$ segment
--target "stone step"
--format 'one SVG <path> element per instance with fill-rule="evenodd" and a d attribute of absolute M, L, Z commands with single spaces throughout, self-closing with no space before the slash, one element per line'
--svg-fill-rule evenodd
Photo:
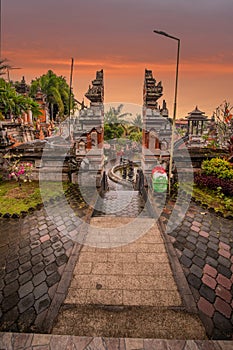
<path fill-rule="evenodd" d="M 216 350 L 228 350 L 233 348 L 233 341 L 222 341 L 194 340 L 183 340 L 161 339 L 131 338 L 108 338 L 92 337 L 61 335 L 38 334 L 14 333 L 0 333 L 0 349 L 10 349 L 14 350 L 19 349 L 47 349 L 51 350 L 56 349 L 68 350 L 72 349 L 85 350 L 111 350 L 115 349 L 122 350 L 166 350 L 170 349 L 181 350 L 188 350 L 192 349 L 199 350 L 207 349 Z"/>
<path fill-rule="evenodd" d="M 111 215 L 119 217 L 136 217 L 140 214 L 141 216 L 148 217 L 150 216 L 146 208 L 144 208 L 145 204 L 144 201 L 138 192 L 139 191 L 110 190 L 104 194 L 104 197 L 98 200 L 96 204 L 95 209 L 93 216 L 106 216 Z"/>
<path fill-rule="evenodd" d="M 59 319 L 52 331 L 52 334 L 62 334 L 78 336 L 124 338 L 128 337 L 137 338 L 172 339 L 206 339 L 205 330 L 197 315 L 188 313 L 182 310 L 165 308 L 135 306 L 128 306 L 116 305 L 112 306 L 108 305 L 86 305 L 64 304 L 60 311 Z"/>

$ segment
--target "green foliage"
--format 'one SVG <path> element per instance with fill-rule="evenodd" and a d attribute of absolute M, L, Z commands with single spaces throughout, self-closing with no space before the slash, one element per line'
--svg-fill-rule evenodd
<path fill-rule="evenodd" d="M 221 191 L 221 187 L 220 187 L 216 190 L 210 189 L 206 187 L 199 187 L 199 186 L 195 184 L 192 189 L 189 184 L 184 184 L 184 188 L 186 192 L 192 194 L 192 197 L 202 205 L 207 208 L 212 209 L 217 213 L 219 213 L 226 217 L 230 215 L 232 216 L 233 214 L 233 197 L 231 196 L 224 195 Z"/>
<path fill-rule="evenodd" d="M 226 179 L 233 180 L 233 169 L 231 163 L 225 160 L 218 158 L 213 158 L 210 160 L 205 160 L 202 162 L 202 166 L 201 168 L 203 173 L 207 175 L 213 175 L 221 179 Z"/>
<path fill-rule="evenodd" d="M 119 124 L 105 124 L 104 127 L 104 139 L 106 140 L 110 140 L 115 138 L 119 138 L 123 135 L 124 131 L 123 127 Z"/>
<path fill-rule="evenodd" d="M 130 113 L 122 113 L 122 110 L 124 106 L 125 105 L 121 104 L 116 108 L 114 107 L 110 107 L 108 111 L 105 113 L 104 118 L 104 139 L 107 140 L 116 138 L 120 138 L 123 134 L 127 135 L 127 121 L 125 121 L 125 117 L 126 117 L 132 114 Z"/>
<path fill-rule="evenodd" d="M 33 166 L 32 163 L 23 161 L 21 159 L 21 155 L 10 154 L 6 154 L 3 158 L 4 158 L 7 169 L 9 179 L 15 179 L 19 184 L 21 187 L 21 182 L 27 182 L 27 181 L 31 182 L 32 176 L 32 170 Z"/>
<path fill-rule="evenodd" d="M 134 131 L 129 134 L 129 139 L 133 141 L 135 141 L 139 143 L 143 142 L 142 141 L 142 132 L 140 131 L 136 132 L 138 131 Z"/>
<path fill-rule="evenodd" d="M 39 88 L 46 96 L 47 101 L 49 106 L 50 115 L 51 119 L 55 119 L 56 113 L 60 117 L 68 116 L 69 112 L 69 95 L 70 89 L 67 83 L 65 78 L 61 76 L 57 76 L 51 69 L 47 73 L 37 78 L 31 82 L 30 92 L 30 96 L 35 97 Z M 71 109 L 74 109 L 75 105 L 75 101 L 73 93 L 71 95 Z"/>
<path fill-rule="evenodd" d="M 20 94 L 16 92 L 15 88 L 11 86 L 11 84 L 6 82 L 4 79 L 0 78 L 0 110 L 1 114 L 6 116 L 8 114 L 12 115 L 16 117 L 20 116 L 22 113 L 31 110 L 33 115 L 37 116 L 41 114 L 39 104 L 36 102 L 31 98 Z"/>

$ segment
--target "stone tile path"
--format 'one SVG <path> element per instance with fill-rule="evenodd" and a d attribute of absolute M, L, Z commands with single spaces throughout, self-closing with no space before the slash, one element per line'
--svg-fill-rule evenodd
<path fill-rule="evenodd" d="M 194 314 L 188 314 L 184 312 L 186 308 L 177 288 L 170 265 L 163 239 L 157 225 L 153 219 L 145 218 L 137 219 L 137 226 L 132 226 L 134 235 L 140 225 L 144 234 L 126 245 L 122 243 L 122 237 L 127 241 L 130 229 L 127 225 L 132 225 L 132 219 L 109 217 L 101 218 L 93 218 L 90 223 L 89 231 L 92 231 L 91 225 L 96 227 L 95 236 L 100 237 L 103 228 L 109 230 L 114 227 L 119 231 L 114 233 L 113 239 L 119 238 L 111 243 L 117 247 L 103 248 L 84 246 L 81 251 L 74 271 L 74 275 L 65 300 L 57 321 L 53 329 L 53 334 L 63 334 L 86 335 L 101 334 L 105 336 L 123 336 L 154 337 L 190 339 L 189 338 L 201 339 L 205 338 L 205 331 L 198 317 Z M 120 237 L 122 229 L 124 236 Z M 109 238 L 110 235 L 104 237 Z M 105 243 L 109 243 L 109 239 Z"/>
<path fill-rule="evenodd" d="M 17 350 L 21 349 L 30 350 L 36 349 L 37 350 L 53 350 L 57 349 L 68 350 L 141 350 L 232 350 L 233 342 L 221 341 L 179 340 L 142 339 L 132 338 L 100 338 L 86 337 L 64 336 L 52 335 L 5 333 L 0 333 L 0 349 L 5 350 Z"/>
<path fill-rule="evenodd" d="M 202 208 L 195 203 L 191 203 L 182 223 L 169 234 L 175 247 L 188 282 L 192 290 L 194 296 L 202 319 L 205 325 L 209 337 L 216 339 L 233 339 L 233 245 L 233 221 L 228 219 L 223 218 Z M 164 232 L 166 229 L 166 223 L 173 209 L 173 204 L 171 201 L 164 210 L 161 220 L 164 222 Z"/>
<path fill-rule="evenodd" d="M 104 201 L 99 201 L 96 206 L 97 209 L 94 212 L 93 216 L 103 216 L 107 215 L 121 217 L 137 217 L 138 215 L 143 216 L 148 216 L 148 212 L 144 207 L 144 202 L 140 195 L 139 195 L 137 191 L 129 191 L 120 189 L 122 190 L 117 190 L 119 191 L 111 190 L 104 195 Z"/>
<path fill-rule="evenodd" d="M 156 223 L 151 219 L 140 219 L 137 225 L 143 225 L 146 220 L 148 223 L 148 227 L 152 226 L 147 233 L 135 241 L 126 245 L 122 245 L 120 240 L 118 246 L 114 248 L 106 248 L 102 249 L 85 245 L 82 249 L 77 263 L 74 270 L 74 274 L 65 303 L 84 304 L 125 305 L 170 306 L 181 306 L 181 300 L 172 273 L 163 240 Z M 118 227 L 118 235 L 120 235 L 119 227 L 123 227 L 129 223 L 130 219 L 125 219 L 110 217 L 104 218 L 93 218 L 89 224 L 98 227 Z"/>
<path fill-rule="evenodd" d="M 17 219 L 0 219 L 0 330 L 25 332 L 32 331 L 39 331 L 43 328 L 43 324 L 47 311 L 51 304 L 62 277 L 66 271 L 68 262 L 73 250 L 74 243 L 66 234 L 74 229 L 73 221 L 76 216 L 70 217 L 64 213 L 63 219 L 57 214 L 54 219 L 55 223 L 51 221 L 44 209 L 41 209 L 23 218 Z M 55 210 L 63 202 L 59 201 L 54 206 Z"/>
<path fill-rule="evenodd" d="M 0 219 L 0 331 L 27 332 L 40 331 L 49 308 L 56 303 L 56 290 L 60 285 L 64 295 L 70 282 L 69 275 L 72 271 L 71 266 L 67 272 L 69 261 L 74 265 L 74 242 L 67 237 L 65 228 L 71 231 L 75 229 L 72 225 L 72 217 L 65 217 L 61 220 L 58 215 L 56 219 L 57 228 L 48 217 L 43 209 L 20 219 Z M 202 319 L 209 337 L 215 339 L 232 339 L 233 329 L 233 304 L 232 300 L 233 290 L 232 284 L 233 280 L 233 245 L 232 232 L 233 224 L 232 220 L 223 219 L 191 202 L 188 212 L 181 224 L 169 234 L 171 238 L 193 294 Z M 165 226 L 173 207 L 171 202 L 165 207 L 161 220 Z"/>

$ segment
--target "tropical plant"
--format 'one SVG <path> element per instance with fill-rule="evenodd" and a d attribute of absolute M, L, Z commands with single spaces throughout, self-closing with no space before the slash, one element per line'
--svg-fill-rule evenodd
<path fill-rule="evenodd" d="M 7 71 L 7 70 L 11 68 L 11 66 L 7 64 L 7 59 L 0 59 L 0 75 L 4 75 Z"/>
<path fill-rule="evenodd" d="M 133 126 L 138 130 L 135 131 L 141 131 L 142 127 L 143 127 L 143 123 L 142 118 L 140 114 L 136 114 L 136 116 L 133 120 L 132 122 Z"/>
<path fill-rule="evenodd" d="M 213 175 L 208 175 L 199 173 L 195 173 L 194 176 L 194 180 L 195 184 L 202 188 L 206 188 L 219 191 L 217 193 L 219 196 L 219 192 L 221 188 L 221 193 L 222 193 L 229 196 L 233 196 L 233 184 L 232 180 L 226 179 L 221 179 Z"/>
<path fill-rule="evenodd" d="M 4 116 L 11 115 L 15 117 L 19 116 L 23 113 L 28 111 L 31 110 L 33 115 L 38 117 L 41 113 L 39 104 L 36 102 L 31 98 L 20 94 L 16 92 L 16 90 L 12 87 L 10 83 L 6 82 L 4 79 L 0 78 L 0 111 Z"/>
<path fill-rule="evenodd" d="M 135 132 L 137 131 L 132 131 L 131 133 L 130 131 L 129 138 L 129 139 L 138 143 L 141 143 L 142 141 L 142 133 L 141 131 Z"/>
<path fill-rule="evenodd" d="M 124 106 L 125 105 L 121 104 L 117 107 L 110 107 L 108 111 L 105 113 L 104 118 L 104 131 L 105 129 L 104 136 L 105 140 L 116 138 L 118 138 L 122 136 L 127 136 L 128 134 L 127 130 L 128 122 L 124 119 L 128 116 L 131 116 L 131 113 L 126 112 L 122 114 L 122 110 Z"/>
<path fill-rule="evenodd" d="M 51 69 L 47 73 L 32 81 L 30 91 L 30 96 L 35 97 L 39 88 L 46 96 L 47 101 L 51 120 L 55 120 L 57 115 L 60 119 L 63 118 L 69 114 L 69 103 L 70 89 L 67 83 L 65 78 L 61 76 L 57 76 Z M 71 93 L 70 105 L 70 109 L 74 109 L 76 105 L 73 93 Z"/>
<path fill-rule="evenodd" d="M 9 154 L 7 154 L 3 157 L 6 162 L 6 165 L 9 179 L 15 179 L 18 183 L 21 188 L 21 182 L 27 182 L 27 181 L 31 182 L 32 176 L 32 172 L 33 164 L 29 162 L 21 161 L 21 155 Z"/>
<path fill-rule="evenodd" d="M 207 175 L 213 175 L 221 179 L 226 179 L 233 180 L 233 168 L 231 163 L 226 160 L 219 158 L 213 158 L 210 160 L 203 160 L 201 168 L 203 173 Z"/>
<path fill-rule="evenodd" d="M 118 139 L 119 138 L 123 136 L 124 132 L 124 128 L 119 124 L 105 124 L 104 127 L 104 139 L 106 140 L 110 140 L 116 138 Z"/>

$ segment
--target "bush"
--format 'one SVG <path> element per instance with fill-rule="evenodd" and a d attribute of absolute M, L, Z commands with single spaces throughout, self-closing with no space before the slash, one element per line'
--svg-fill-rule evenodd
<path fill-rule="evenodd" d="M 219 158 L 214 158 L 210 160 L 205 160 L 202 162 L 202 166 L 201 168 L 203 173 L 207 175 L 211 175 L 215 176 L 220 179 L 231 180 L 233 180 L 233 168 L 230 162 L 227 161 Z"/>
<path fill-rule="evenodd" d="M 222 179 L 217 177 L 213 175 L 201 174 L 202 173 L 198 173 L 194 174 L 194 183 L 201 187 L 206 187 L 210 189 L 217 190 L 218 190 L 219 187 L 221 187 L 221 192 L 226 195 L 229 196 L 233 196 L 233 181 L 228 179 Z"/>

